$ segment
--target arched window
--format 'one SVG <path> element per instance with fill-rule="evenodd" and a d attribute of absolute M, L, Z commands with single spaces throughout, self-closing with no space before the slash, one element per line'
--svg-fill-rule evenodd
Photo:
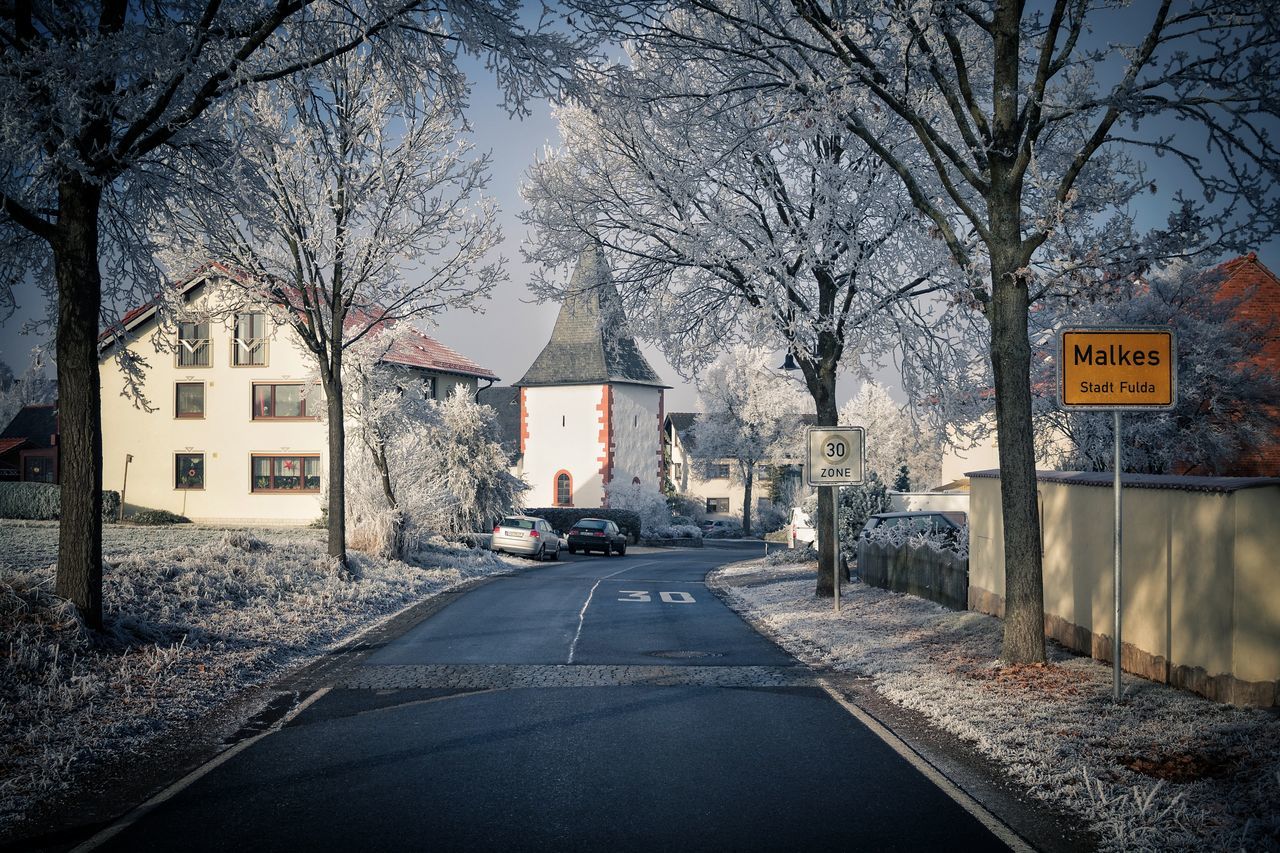
<path fill-rule="evenodd" d="M 639 477 L 635 476 L 632 481 L 633 486 L 634 485 L 640 485 L 641 481 Z"/>
<path fill-rule="evenodd" d="M 570 474 L 566 471 L 561 470 L 555 477 L 555 505 L 560 506 L 572 506 L 572 479 Z"/>

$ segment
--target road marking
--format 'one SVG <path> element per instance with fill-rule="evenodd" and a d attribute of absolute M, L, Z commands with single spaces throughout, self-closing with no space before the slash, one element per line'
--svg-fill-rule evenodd
<path fill-rule="evenodd" d="M 638 590 L 619 590 L 625 597 L 618 598 L 617 601 L 644 602 L 651 602 L 651 597 L 650 592 Z"/>
<path fill-rule="evenodd" d="M 567 663 L 572 665 L 576 652 L 576 647 L 579 641 L 582 631 L 586 613 L 596 589 L 603 581 L 644 565 L 648 565 L 656 561 L 647 561 L 632 565 L 600 578 L 594 583 L 585 602 L 579 614 L 578 626 L 570 646 Z"/>
<path fill-rule="evenodd" d="M 99 832 L 73 849 L 71 853 L 85 853 L 96 849 L 217 768 L 262 739 L 276 733 L 306 709 L 330 692 L 331 687 L 323 687 L 313 693 L 284 715 L 265 731 L 239 742 L 185 776 L 128 813 L 115 823 Z"/>
<path fill-rule="evenodd" d="M 900 738 L 876 719 L 844 696 L 828 677 L 818 677 L 817 683 L 829 696 L 922 774 L 931 782 L 979 822 L 1015 853 L 1034 853 L 1034 848 L 980 803 L 948 778 Z"/>
<path fill-rule="evenodd" d="M 681 604 L 690 604 L 695 603 L 695 599 L 691 594 L 681 591 L 663 591 L 659 593 L 661 601 L 666 603 Z"/>

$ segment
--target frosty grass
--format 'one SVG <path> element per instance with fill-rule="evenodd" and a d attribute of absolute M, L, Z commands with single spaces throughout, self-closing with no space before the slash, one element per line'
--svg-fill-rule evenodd
<path fill-rule="evenodd" d="M 19 822 L 35 801 L 64 790 L 102 760 L 140 747 L 177 721 L 194 718 L 286 667 L 304 663 L 408 605 L 472 578 L 529 563 L 434 541 L 402 563 L 350 553 L 355 580 L 340 580 L 324 548 L 323 531 L 300 528 L 228 529 L 187 525 L 150 528 L 110 525 L 104 528 L 104 585 L 105 637 L 87 633 L 72 606 L 52 594 L 58 523 L 5 521 L 0 522 L 0 767 L 0 839 Z"/>
<path fill-rule="evenodd" d="M 952 612 L 923 599 L 855 583 L 844 586 L 841 614 L 813 595 L 815 564 L 786 565 L 786 551 L 777 556 L 727 567 L 711 575 L 710 582 L 724 589 L 732 606 L 805 663 L 871 677 L 878 692 L 895 703 L 922 713 L 935 725 L 971 743 L 1038 798 L 1082 815 L 1108 850 L 1280 850 L 1280 718 L 1272 711 L 1235 708 L 1125 674 L 1125 703 L 1111 702 L 1111 666 L 1052 646 L 1048 666 L 1001 665 L 1001 621 L 975 612 Z"/>

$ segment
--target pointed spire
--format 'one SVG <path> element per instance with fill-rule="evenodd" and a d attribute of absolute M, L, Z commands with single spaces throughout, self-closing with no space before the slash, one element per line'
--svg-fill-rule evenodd
<path fill-rule="evenodd" d="M 592 242 L 581 252 L 549 341 L 517 386 L 628 383 L 667 387 L 649 364 L 628 331 L 620 297 L 613 283 L 611 271 L 602 249 Z"/>

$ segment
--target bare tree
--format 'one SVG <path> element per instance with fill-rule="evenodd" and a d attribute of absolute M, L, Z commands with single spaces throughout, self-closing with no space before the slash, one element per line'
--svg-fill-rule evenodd
<path fill-rule="evenodd" d="M 690 376 L 733 342 L 747 341 L 783 349 L 793 356 L 815 405 L 819 425 L 837 423 L 836 381 L 840 372 L 899 342 L 890 338 L 892 307 L 917 300 L 942 287 L 934 278 L 945 256 L 928 238 L 897 179 L 855 138 L 787 93 L 735 89 L 719 46 L 703 52 L 660 44 L 635 52 L 631 67 L 602 69 L 590 87 L 599 93 L 586 105 L 565 107 L 559 114 L 565 146 L 532 168 L 525 192 L 540 241 L 528 254 L 550 266 L 572 258 L 583 241 L 595 240 L 611 251 L 615 282 L 627 303 L 632 328 L 658 342 L 677 369 Z M 836 564 L 834 543 L 823 541 L 817 584 L 818 595 L 832 595 Z M 819 501 L 818 523 L 829 529 L 834 506 L 825 490 Z M 732 33 L 700 33 L 712 45 Z M 543 293 L 560 294 L 555 285 L 544 282 Z"/>
<path fill-rule="evenodd" d="M 799 445 L 800 414 L 809 409 L 804 394 L 793 384 L 770 369 L 770 350 L 738 345 L 723 353 L 700 378 L 698 385 L 703 410 L 696 422 L 697 454 L 704 465 L 731 458 L 735 476 L 743 485 L 742 527 L 746 536 L 752 532 L 752 500 L 756 471 L 761 464 L 786 459 L 791 462 Z"/>
<path fill-rule="evenodd" d="M 13 284 L 32 274 L 55 295 L 63 493 L 56 592 L 72 600 L 92 627 L 101 625 L 101 429 L 97 345 L 99 329 L 117 304 L 160 288 L 145 225 L 164 204 L 178 174 L 164 161 L 176 151 L 207 153 L 213 163 L 232 144 L 206 115 L 213 107 L 258 84 L 284 78 L 372 40 L 395 57 L 407 79 L 453 74 L 453 56 L 459 45 L 489 52 L 500 81 L 515 103 L 531 89 L 548 87 L 574 51 L 567 38 L 526 32 L 518 23 L 516 2 L 361 0 L 336 5 L 322 0 L 208 0 L 204 2 L 105 0 L 83 3 L 55 0 L 46 4 L 8 3 L 0 13 L 0 290 L 11 303 Z"/>
<path fill-rule="evenodd" d="M 258 90 L 230 120 L 240 144 L 216 204 L 194 206 L 173 219 L 193 245 L 186 251 L 218 258 L 248 274 L 239 278 L 245 303 L 271 306 L 279 322 L 289 325 L 313 358 L 326 401 L 328 436 L 328 551 L 346 566 L 344 353 L 351 346 L 398 323 L 427 317 L 450 308 L 471 306 L 503 278 L 502 263 L 485 260 L 501 239 L 493 203 L 480 195 L 486 181 L 488 157 L 476 157 L 458 134 L 463 117 L 457 97 L 401 90 L 399 69 L 377 60 L 369 48 L 359 48 L 310 71 Z"/>
<path fill-rule="evenodd" d="M 1102 296 L 1127 273 L 1157 258 L 1262 240 L 1277 228 L 1275 183 L 1280 161 L 1272 132 L 1275 115 L 1274 82 L 1280 71 L 1280 35 L 1269 0 L 1167 0 L 1131 6 L 1106 0 L 1059 0 L 1035 5 L 1016 0 L 963 0 L 925 4 L 888 0 L 795 0 L 783 5 L 742 0 L 698 0 L 676 9 L 668 2 L 634 2 L 621 7 L 595 0 L 571 0 L 576 21 L 644 45 L 667 45 L 701 55 L 715 51 L 734 90 L 793 92 L 865 145 L 894 174 L 951 256 L 966 285 L 961 295 L 987 319 L 999 441 L 1006 578 L 1004 658 L 1012 662 L 1044 661 L 1043 604 L 1031 413 L 1028 308 L 1045 295 L 1084 288 Z M 1139 237 L 1130 205 L 1138 194 L 1154 188 L 1136 157 L 1165 155 L 1187 167 L 1189 184 L 1203 190 L 1205 205 L 1179 195 L 1168 228 Z M 1196 130 L 1175 135 L 1166 129 L 1173 118 Z"/>

